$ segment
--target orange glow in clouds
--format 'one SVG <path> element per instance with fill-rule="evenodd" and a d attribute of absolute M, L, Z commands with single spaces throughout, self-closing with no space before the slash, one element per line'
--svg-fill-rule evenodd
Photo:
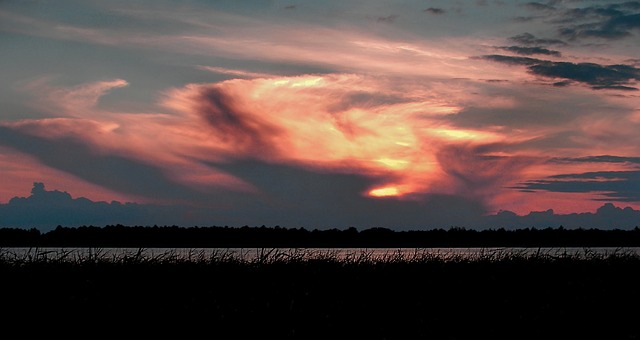
<path fill-rule="evenodd" d="M 25 120 L 4 125 L 24 132 L 50 139 L 73 137 L 82 140 L 93 149 L 104 154 L 114 154 L 152 165 L 174 180 L 200 190 L 221 187 L 237 191 L 256 193 L 259 189 L 230 173 L 219 170 L 209 164 L 229 162 L 239 159 L 253 159 L 268 163 L 294 166 L 320 172 L 357 174 L 370 179 L 372 185 L 361 194 L 371 197 L 413 197 L 422 194 L 461 194 L 490 199 L 499 193 L 504 183 L 527 166 L 508 153 L 490 149 L 481 152 L 483 146 L 514 143 L 531 137 L 526 134 L 504 136 L 499 128 L 479 130 L 454 126 L 442 116 L 458 114 L 463 91 L 453 91 L 449 97 L 438 86 L 430 87 L 422 83 L 410 85 L 398 79 L 347 74 L 331 74 L 290 77 L 266 77 L 251 79 L 234 79 L 212 84 L 191 84 L 165 92 L 162 104 L 173 112 L 159 113 L 124 113 L 95 108 L 98 98 L 110 90 L 128 84 L 121 80 L 58 89 L 45 86 L 35 87 L 49 103 L 40 103 L 56 109 L 63 117 Z M 84 110 L 82 115 L 63 100 L 68 100 Z M 57 97 L 51 93 L 66 94 Z"/>
<path fill-rule="evenodd" d="M 100 97 L 127 84 L 124 80 L 104 81 L 67 88 L 55 88 L 44 82 L 32 84 L 31 89 L 39 95 L 35 105 L 56 117 L 5 122 L 3 126 L 46 139 L 72 138 L 83 141 L 88 147 L 102 154 L 130 158 L 153 166 L 175 181 L 203 191 L 220 188 L 249 193 L 258 193 L 260 189 L 228 172 L 219 170 L 209 164 L 229 162 L 239 159 L 255 159 L 267 163 L 288 165 L 320 172 L 357 174 L 370 179 L 371 187 L 363 189 L 362 195 L 374 198 L 417 198 L 422 194 L 452 194 L 481 199 L 491 209 L 507 209 L 524 214 L 534 208 L 544 210 L 550 206 L 578 208 L 575 202 L 585 202 L 580 208 L 594 210 L 599 202 L 592 200 L 594 193 L 552 195 L 524 193 L 508 188 L 528 179 L 539 179 L 559 173 L 579 173 L 592 169 L 585 163 L 544 165 L 545 155 L 538 156 L 529 149 L 526 154 L 509 153 L 509 146 L 543 135 L 548 129 L 504 130 L 499 126 L 479 130 L 455 126 L 445 115 L 456 115 L 469 100 L 462 90 L 421 83 L 414 84 L 383 77 L 371 77 L 348 74 L 331 74 L 230 80 L 212 84 L 191 84 L 165 92 L 162 104 L 172 112 L 152 113 L 115 112 L 95 107 Z M 10 183 L 26 183 L 3 191 L 4 201 L 19 187 L 30 187 L 32 180 L 22 175 L 11 175 Z M 69 176 L 62 188 L 86 196 L 87 186 Z M 92 188 L 89 198 L 101 198 L 109 190 Z M 53 185 L 59 184 L 43 174 L 47 168 L 41 166 L 37 176 Z M 611 171 L 622 170 L 622 164 L 609 164 Z M 5 170 L 14 169 L 5 162 Z"/>
<path fill-rule="evenodd" d="M 391 178 L 402 185 L 370 189 L 367 195 L 376 197 L 393 196 L 431 192 L 448 192 L 442 176 L 447 176 L 439 167 L 436 157 L 439 147 L 454 142 L 460 142 L 468 145 L 497 142 L 503 139 L 501 135 L 484 131 L 462 130 L 444 125 L 437 117 L 457 112 L 460 108 L 429 96 L 417 96 L 402 89 L 395 90 L 392 81 L 348 74 L 332 74 L 274 78 L 236 79 L 214 84 L 195 84 L 168 92 L 164 105 L 199 121 L 204 121 L 208 130 L 207 141 L 211 148 L 232 157 L 246 157 L 319 169 L 323 171 L 350 172 L 384 180 Z"/>
<path fill-rule="evenodd" d="M 397 187 L 384 187 L 382 188 L 374 189 L 369 191 L 369 195 L 375 197 L 380 197 L 397 196 L 400 194 Z"/>

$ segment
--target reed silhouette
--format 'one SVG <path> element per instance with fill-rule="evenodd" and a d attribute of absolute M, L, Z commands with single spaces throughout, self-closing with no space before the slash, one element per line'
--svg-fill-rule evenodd
<path fill-rule="evenodd" d="M 640 335 L 637 324 L 640 299 L 636 276 L 640 258 L 636 253 L 618 252 L 605 255 L 587 252 L 580 254 L 517 253 L 509 251 L 487 252 L 470 258 L 453 254 L 444 257 L 425 252 L 393 253 L 378 257 L 367 251 L 355 251 L 346 257 L 339 257 L 329 250 L 285 250 L 265 248 L 259 257 L 244 258 L 222 251 L 208 253 L 195 251 L 188 258 L 169 252 L 148 256 L 141 249 L 116 257 L 98 249 L 83 256 L 39 250 L 19 255 L 6 250 L 0 254 L 0 288 L 3 294 L 4 327 L 8 332 L 18 319 L 26 318 L 39 325 L 49 322 L 62 334 L 71 334 L 87 327 L 102 335 L 121 336 L 139 333 L 148 336 L 176 334 L 184 337 L 200 335 L 216 338 L 247 338 L 310 339 L 343 338 L 388 339 L 468 339 L 472 338 L 515 339 L 633 339 Z M 34 329 L 26 328 L 20 333 L 27 335 Z"/>

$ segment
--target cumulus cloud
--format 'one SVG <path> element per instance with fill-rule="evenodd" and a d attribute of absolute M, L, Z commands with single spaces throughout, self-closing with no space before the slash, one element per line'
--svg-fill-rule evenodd
<path fill-rule="evenodd" d="M 43 182 L 35 182 L 31 191 L 31 195 L 27 197 L 14 197 L 6 204 L 0 204 L 0 226 L 5 227 L 30 228 L 36 228 L 43 231 L 48 231 L 53 229 L 58 225 L 73 227 L 85 225 L 103 226 L 109 224 L 142 225 L 171 225 L 177 223 L 184 223 L 191 209 L 185 206 L 166 206 L 130 203 L 123 203 L 116 201 L 106 202 L 102 201 L 96 202 L 83 197 L 74 198 L 65 191 L 53 190 L 47 191 Z"/>
<path fill-rule="evenodd" d="M 488 216 L 482 219 L 481 223 L 486 228 L 491 228 L 495 229 L 500 227 L 508 229 L 529 228 L 556 228 L 560 227 L 572 229 L 578 228 L 591 229 L 589 228 L 602 229 L 632 229 L 636 227 L 640 224 L 640 211 L 634 209 L 630 207 L 620 208 L 611 203 L 606 203 L 601 206 L 593 213 L 589 212 L 579 213 L 560 214 L 551 209 L 543 211 L 533 211 L 523 215 L 518 215 L 509 211 L 502 211 L 494 215 Z"/>

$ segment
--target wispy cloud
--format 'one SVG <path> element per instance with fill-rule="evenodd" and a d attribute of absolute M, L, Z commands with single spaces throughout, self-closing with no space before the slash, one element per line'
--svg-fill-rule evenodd
<path fill-rule="evenodd" d="M 591 193 L 595 194 L 594 200 L 605 201 L 636 202 L 640 200 L 640 171 L 601 171 L 576 174 L 563 174 L 551 176 L 544 179 L 528 181 L 520 184 L 516 189 L 527 190 L 540 190 L 550 192 L 568 192 Z"/>
<path fill-rule="evenodd" d="M 387 15 L 389 16 L 385 16 L 376 18 L 376 21 L 379 22 L 392 23 L 399 17 L 396 15 Z"/>
<path fill-rule="evenodd" d="M 519 44 L 526 45 L 544 45 L 542 46 L 551 45 L 567 45 L 564 41 L 558 39 L 548 38 L 538 38 L 530 33 L 523 33 L 518 35 L 510 37 L 509 39 L 514 42 Z"/>
<path fill-rule="evenodd" d="M 538 2 L 529 2 L 525 4 L 525 8 L 526 7 L 530 9 L 545 11 L 552 11 L 557 9 L 551 5 Z"/>
<path fill-rule="evenodd" d="M 434 7 L 430 7 L 428 8 L 423 10 L 423 12 L 426 12 L 435 15 L 441 15 L 446 13 L 447 12 L 443 9 Z"/>
<path fill-rule="evenodd" d="M 521 55 L 548 55 L 558 57 L 562 56 L 560 52 L 555 50 L 550 50 L 545 48 L 539 47 L 532 47 L 510 46 L 503 46 L 497 48 Z"/>
<path fill-rule="evenodd" d="M 229 75 L 242 78 L 269 78 L 276 77 L 276 75 L 272 74 L 256 72 L 246 71 L 247 70 L 230 69 L 222 67 L 206 66 L 198 65 L 197 68 L 199 69 L 216 73 Z"/>

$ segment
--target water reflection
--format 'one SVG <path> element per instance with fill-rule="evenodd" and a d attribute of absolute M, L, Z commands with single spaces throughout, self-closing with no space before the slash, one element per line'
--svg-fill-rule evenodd
<path fill-rule="evenodd" d="M 431 259 L 450 260 L 503 259 L 516 256 L 523 257 L 539 257 L 558 258 L 562 257 L 581 258 L 605 257 L 612 255 L 621 255 L 640 256 L 640 247 L 539 247 L 529 248 L 521 247 L 425 248 L 105 248 L 87 247 L 83 248 L 33 247 L 0 248 L 0 260 L 45 260 L 66 261 L 109 260 L 118 261 L 136 259 L 163 261 L 169 260 L 188 261 L 230 260 L 237 261 L 284 261 L 317 259 L 338 260 L 350 262 L 359 261 L 422 261 Z"/>

